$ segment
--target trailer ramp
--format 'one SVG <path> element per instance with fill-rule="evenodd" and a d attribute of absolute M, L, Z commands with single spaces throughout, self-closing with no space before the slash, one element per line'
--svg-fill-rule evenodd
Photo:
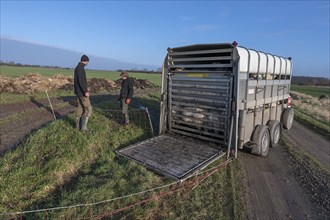
<path fill-rule="evenodd" d="M 225 152 L 206 143 L 174 134 L 163 134 L 129 146 L 118 151 L 117 154 L 132 159 L 154 171 L 162 175 L 175 179 L 182 179 L 187 177 L 204 168 L 212 162 L 225 155 Z"/>

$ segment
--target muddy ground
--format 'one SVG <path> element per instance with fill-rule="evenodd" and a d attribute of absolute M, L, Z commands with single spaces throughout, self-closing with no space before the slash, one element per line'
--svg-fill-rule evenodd
<path fill-rule="evenodd" d="M 284 145 L 271 149 L 268 156 L 265 158 L 255 156 L 240 150 L 238 158 L 245 172 L 245 181 L 241 186 L 246 188 L 246 195 L 245 199 L 247 206 L 249 219 L 327 219 L 330 214 L 330 193 L 328 176 L 324 176 L 314 173 L 307 169 L 309 165 L 308 159 L 299 161 L 293 157 Z M 54 120 L 53 115 L 47 100 L 36 101 L 32 99 L 28 102 L 17 104 L 1 105 L 0 118 L 5 126 L 1 126 L 1 137 L 0 154 L 18 146 L 27 135 Z M 311 131 L 299 123 L 295 122 L 292 129 L 284 134 L 297 149 L 308 152 L 329 171 L 330 152 L 329 141 Z M 66 97 L 52 100 L 56 115 L 59 118 L 64 117 L 75 110 L 75 104 L 74 97 Z M 93 96 L 91 99 L 92 104 L 96 105 L 105 101 L 114 100 L 115 95 L 103 95 Z M 154 127 L 157 131 L 158 126 L 159 112 L 150 106 L 149 109 Z M 137 106 L 141 104 L 137 98 L 134 105 Z M 145 89 L 140 92 L 146 93 Z"/>

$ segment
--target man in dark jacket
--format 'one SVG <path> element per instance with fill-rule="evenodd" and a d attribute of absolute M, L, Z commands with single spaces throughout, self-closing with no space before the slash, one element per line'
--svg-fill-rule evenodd
<path fill-rule="evenodd" d="M 88 91 L 87 81 L 86 77 L 85 66 L 87 66 L 89 62 L 89 58 L 85 55 L 83 55 L 74 72 L 74 93 L 76 94 L 78 103 L 77 113 L 76 120 L 76 126 L 78 130 L 87 131 L 88 131 L 87 125 L 90 115 L 91 117 L 92 112 L 92 108 L 89 97 L 90 95 Z"/>
<path fill-rule="evenodd" d="M 120 75 L 122 79 L 120 94 L 119 98 L 122 112 L 124 114 L 125 118 L 125 124 L 129 124 L 128 106 L 130 103 L 133 96 L 133 83 L 129 77 L 127 72 L 122 72 Z"/>

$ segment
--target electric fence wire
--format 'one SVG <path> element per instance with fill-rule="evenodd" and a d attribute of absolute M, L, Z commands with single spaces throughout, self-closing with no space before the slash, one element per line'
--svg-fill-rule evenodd
<path fill-rule="evenodd" d="M 80 207 L 88 207 L 95 206 L 100 204 L 107 203 L 131 197 L 144 194 L 150 192 L 173 186 L 174 185 L 180 184 L 194 177 L 202 175 L 209 172 L 214 173 L 213 171 L 219 169 L 219 168 L 227 166 L 234 159 L 227 159 L 222 163 L 216 166 L 210 168 L 206 170 L 200 172 L 193 175 L 177 181 L 157 187 L 134 193 L 118 197 L 100 201 L 99 202 L 80 204 L 66 206 L 62 206 L 50 208 L 38 209 L 26 211 L 10 212 L 4 213 L 0 213 L 0 216 L 8 216 L 28 214 L 33 213 L 42 212 L 46 212 L 64 209 L 68 209 Z M 208 178 L 211 175 L 207 175 Z M 206 178 L 202 179 L 203 180 Z"/>

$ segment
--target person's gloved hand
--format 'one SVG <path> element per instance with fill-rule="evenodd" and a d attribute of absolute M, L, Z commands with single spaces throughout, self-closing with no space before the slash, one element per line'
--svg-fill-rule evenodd
<path fill-rule="evenodd" d="M 125 102 L 126 104 L 130 104 L 131 100 L 130 98 L 127 98 Z"/>

